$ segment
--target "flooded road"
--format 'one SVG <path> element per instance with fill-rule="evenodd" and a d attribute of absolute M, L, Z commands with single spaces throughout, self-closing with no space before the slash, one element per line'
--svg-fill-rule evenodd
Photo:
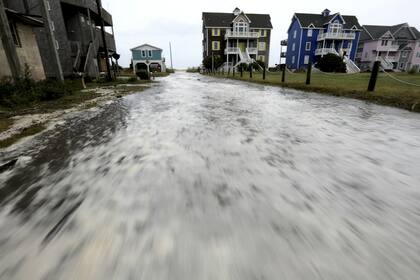
<path fill-rule="evenodd" d="M 195 74 L 176 73 L 144 92 L 125 97 L 103 108 L 72 114 L 52 129 L 13 150 L 0 152 L 1 163 L 17 159 L 14 166 L 0 172 L 0 279 L 143 279 L 147 280 L 298 279 L 420 279 L 420 115 L 352 100 L 206 77 Z"/>

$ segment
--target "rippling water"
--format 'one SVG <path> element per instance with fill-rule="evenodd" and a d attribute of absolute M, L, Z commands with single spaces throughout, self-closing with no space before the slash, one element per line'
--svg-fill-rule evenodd
<path fill-rule="evenodd" d="M 17 159 L 15 167 L 0 172 L 0 279 L 169 279 L 190 280 L 239 279 L 420 279 L 420 115 L 352 100 L 238 82 L 214 79 L 193 74 L 176 73 L 144 92 L 126 97 L 100 110 L 93 110 L 69 116 L 53 130 L 45 132 L 14 151 L 0 153 L 1 162 Z"/>

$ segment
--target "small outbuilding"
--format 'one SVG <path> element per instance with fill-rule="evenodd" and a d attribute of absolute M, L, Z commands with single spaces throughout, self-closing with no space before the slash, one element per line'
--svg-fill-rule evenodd
<path fill-rule="evenodd" d="M 148 44 L 144 44 L 132 49 L 131 48 L 132 56 L 133 70 L 135 74 L 140 71 L 155 72 L 166 72 L 165 58 L 162 55 L 163 50 L 157 47 Z"/>

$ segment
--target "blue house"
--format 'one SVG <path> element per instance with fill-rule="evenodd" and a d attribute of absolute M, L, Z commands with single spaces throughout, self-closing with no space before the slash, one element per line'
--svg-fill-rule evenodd
<path fill-rule="evenodd" d="M 140 70 L 147 70 L 148 72 L 152 72 L 156 71 L 161 72 L 165 72 L 166 70 L 165 59 L 162 55 L 163 50 L 148 44 L 144 44 L 132 49 L 131 48 L 132 56 L 133 69 L 135 73 Z"/>
<path fill-rule="evenodd" d="M 288 30 L 288 44 L 286 58 L 286 65 L 291 69 L 297 69 L 306 68 L 309 63 L 315 64 L 319 58 L 327 54 L 332 53 L 341 56 L 346 63 L 348 72 L 361 72 L 354 62 L 362 29 L 356 16 L 343 16 L 337 13 L 331 15 L 330 11 L 327 9 L 320 14 L 311 14 L 297 13 L 293 16 L 291 24 Z"/>

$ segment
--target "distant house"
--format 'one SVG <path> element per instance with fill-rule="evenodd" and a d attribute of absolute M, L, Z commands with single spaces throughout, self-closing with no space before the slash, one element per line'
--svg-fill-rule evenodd
<path fill-rule="evenodd" d="M 133 69 L 135 73 L 140 70 L 147 70 L 148 72 L 152 72 L 156 71 L 161 72 L 165 72 L 166 70 L 165 59 L 162 55 L 162 49 L 148 44 L 144 44 L 131 49 L 132 55 Z"/>
<path fill-rule="evenodd" d="M 40 54 L 40 52 L 34 30 L 35 27 L 43 27 L 43 22 L 41 18 L 34 16 L 20 13 L 11 9 L 5 8 L 5 12 L 9 23 L 9 27 L 13 40 L 22 74 L 24 70 L 28 70 L 33 80 L 41 80 L 45 79 L 45 74 Z M 12 77 L 12 71 L 8 61 L 2 41 L 0 41 L 0 78 L 8 77 Z"/>
<path fill-rule="evenodd" d="M 286 63 L 289 68 L 294 69 L 306 68 L 309 63 L 316 63 L 319 58 L 330 53 L 342 56 L 346 63 L 348 72 L 358 72 L 359 68 L 355 65 L 354 61 L 356 56 L 357 48 L 362 28 L 355 16 L 342 15 L 339 13 L 332 14 L 328 9 L 319 14 L 315 14 L 297 13 L 293 16 L 291 24 L 288 30 L 288 44 L 286 58 Z"/>
<path fill-rule="evenodd" d="M 264 62 L 267 67 L 269 63 L 270 45 L 271 31 L 273 27 L 271 21 L 270 15 L 266 14 L 252 14 L 246 13 L 237 8 L 231 13 L 212 13 L 204 12 L 202 16 L 203 24 L 203 59 L 209 56 L 213 55 L 222 57 L 225 62 L 225 68 L 231 68 L 237 66 L 242 63 L 250 63 L 258 60 Z"/>
<path fill-rule="evenodd" d="M 419 71 L 420 69 L 420 33 L 415 27 L 411 27 L 406 23 L 390 26 L 384 26 L 364 25 L 357 56 L 357 62 L 362 70 L 370 70 L 375 61 L 380 61 L 382 67 L 386 70 L 403 71 L 407 71 L 414 67 Z"/>

